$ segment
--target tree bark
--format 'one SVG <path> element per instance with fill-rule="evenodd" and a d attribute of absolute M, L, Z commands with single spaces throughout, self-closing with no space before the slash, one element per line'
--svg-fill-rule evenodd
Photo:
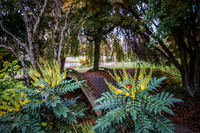
<path fill-rule="evenodd" d="M 60 37 L 60 42 L 58 50 L 58 57 L 57 60 L 59 64 L 62 60 L 61 54 L 63 50 L 63 46 L 64 34 L 65 31 L 68 27 L 68 17 L 72 6 L 70 6 L 70 7 L 66 14 L 65 18 L 65 22 L 64 26 L 61 30 Z"/>
<path fill-rule="evenodd" d="M 94 56 L 94 70 L 98 70 L 99 64 L 100 50 L 100 43 L 98 37 L 94 38 L 95 45 Z"/>
<path fill-rule="evenodd" d="M 19 58 L 19 59 L 21 63 L 25 73 L 26 82 L 27 86 L 30 86 L 30 78 L 27 71 L 24 60 L 23 59 L 20 55 Z"/>
<path fill-rule="evenodd" d="M 65 57 L 61 57 L 60 68 L 61 73 L 64 72 L 65 59 Z"/>
<path fill-rule="evenodd" d="M 47 4 L 47 1 L 49 0 L 45 0 L 43 5 L 41 9 L 39 9 L 37 7 L 39 5 L 36 5 L 36 10 L 37 8 L 38 10 L 35 11 L 36 16 L 35 21 L 31 20 L 27 14 L 25 8 L 23 4 L 24 3 L 26 4 L 26 2 L 21 0 L 18 0 L 19 6 L 21 11 L 23 15 L 23 20 L 25 24 L 26 28 L 28 44 L 29 46 L 29 51 L 31 52 L 29 52 L 31 63 L 34 68 L 36 68 L 36 70 L 40 72 L 40 71 L 37 65 L 37 61 L 39 58 L 38 41 L 38 35 L 36 35 L 38 32 L 39 25 L 41 21 L 41 17 L 43 16 L 45 8 L 46 8 Z M 25 6 L 29 7 L 28 6 L 28 5 Z"/>

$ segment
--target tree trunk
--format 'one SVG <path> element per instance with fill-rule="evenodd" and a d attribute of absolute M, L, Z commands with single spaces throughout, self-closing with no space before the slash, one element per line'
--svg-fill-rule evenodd
<path fill-rule="evenodd" d="M 200 55 L 196 54 L 196 56 L 194 60 L 193 59 L 193 63 L 192 66 L 189 67 L 193 67 L 191 68 L 195 70 L 191 71 L 190 71 L 189 75 L 188 73 L 183 73 L 182 76 L 182 81 L 187 91 L 190 95 L 190 96 L 195 97 L 200 97 L 200 57 L 199 57 Z"/>
<path fill-rule="evenodd" d="M 183 84 L 190 96 L 195 97 L 199 97 L 200 95 L 200 75 L 195 75 L 197 76 L 199 80 L 195 82 L 194 80 L 193 82 L 191 78 L 188 78 L 191 76 L 186 74 L 188 73 L 183 73 L 182 76 L 182 80 Z"/>
<path fill-rule="evenodd" d="M 95 38 L 94 41 L 95 41 L 95 45 L 94 56 L 94 70 L 98 70 L 99 64 L 100 50 L 100 43 L 98 38 Z"/>
<path fill-rule="evenodd" d="M 24 60 L 23 59 L 20 55 L 18 56 L 23 68 L 25 72 L 26 83 L 28 87 L 29 85 L 30 87 L 30 78 L 27 71 Z"/>
<path fill-rule="evenodd" d="M 60 68 L 61 74 L 64 70 L 65 60 L 65 57 L 61 57 Z"/>

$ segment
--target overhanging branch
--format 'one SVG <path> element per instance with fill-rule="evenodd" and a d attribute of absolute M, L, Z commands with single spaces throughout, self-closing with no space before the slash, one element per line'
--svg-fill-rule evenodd
<path fill-rule="evenodd" d="M 26 45 L 27 44 L 21 43 L 21 41 L 16 37 L 14 36 L 16 35 L 14 35 L 8 31 L 4 28 L 1 21 L 0 22 L 1 30 L 5 32 L 13 38 L 17 43 L 18 45 L 19 43 L 19 45 L 24 47 L 27 53 L 29 53 L 29 51 Z"/>
<path fill-rule="evenodd" d="M 11 51 L 13 54 L 17 55 L 17 52 L 16 54 L 12 47 L 10 47 L 0 44 L 0 47 L 4 48 Z"/>

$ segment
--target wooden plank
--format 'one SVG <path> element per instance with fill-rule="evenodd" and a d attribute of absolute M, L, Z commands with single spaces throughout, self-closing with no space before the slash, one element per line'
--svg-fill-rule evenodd
<path fill-rule="evenodd" d="M 96 95 L 95 94 L 94 90 L 92 88 L 87 82 L 86 80 L 80 73 L 73 69 L 66 69 L 67 71 L 67 77 L 69 77 L 75 80 L 76 81 L 81 81 L 85 80 L 85 82 L 83 82 L 81 86 L 80 86 L 85 95 L 93 108 L 97 106 L 98 105 L 99 105 L 98 103 L 94 104 L 94 101 L 98 99 L 99 97 Z M 97 116 L 100 116 L 101 115 L 101 111 L 99 110 L 94 110 Z"/>

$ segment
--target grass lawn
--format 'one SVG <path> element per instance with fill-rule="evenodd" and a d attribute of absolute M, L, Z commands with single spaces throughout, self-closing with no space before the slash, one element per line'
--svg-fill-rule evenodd
<path fill-rule="evenodd" d="M 122 69 L 123 68 L 128 69 L 135 68 L 135 62 L 120 62 L 112 65 L 106 66 L 102 66 L 105 67 L 109 68 L 114 69 L 112 68 L 118 69 Z"/>
<path fill-rule="evenodd" d="M 122 69 L 124 67 L 126 69 L 130 69 L 134 68 L 135 64 L 135 62 L 118 62 L 118 63 L 111 65 L 102 65 L 99 67 L 104 67 L 112 69 L 114 68 L 117 69 Z M 78 68 L 79 67 L 75 68 L 75 70 L 77 70 L 79 72 L 85 72 L 94 67 L 90 67 Z"/>
<path fill-rule="evenodd" d="M 66 61 L 68 61 L 79 62 L 81 57 L 74 57 L 72 58 L 66 58 L 65 62 Z"/>

